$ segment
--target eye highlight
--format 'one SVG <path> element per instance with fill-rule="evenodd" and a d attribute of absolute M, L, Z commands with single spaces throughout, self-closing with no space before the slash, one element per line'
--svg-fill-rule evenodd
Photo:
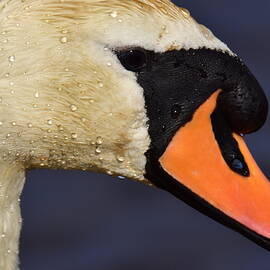
<path fill-rule="evenodd" d="M 142 49 L 129 49 L 129 50 L 117 52 L 117 55 L 121 63 L 126 69 L 134 72 L 138 72 L 142 70 L 147 64 L 147 57 L 146 52 Z"/>

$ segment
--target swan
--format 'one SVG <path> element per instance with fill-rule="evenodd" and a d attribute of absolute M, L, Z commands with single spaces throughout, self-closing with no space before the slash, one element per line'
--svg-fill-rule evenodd
<path fill-rule="evenodd" d="M 15 270 L 18 266 L 18 247 L 21 225 L 20 196 L 25 180 L 25 171 L 36 168 L 67 169 L 78 169 L 105 173 L 111 175 L 119 175 L 166 190 L 210 217 L 237 231 L 269 250 L 270 224 L 269 202 L 270 198 L 270 184 L 257 166 L 244 143 L 243 135 L 258 130 L 266 120 L 268 105 L 266 98 L 259 84 L 241 60 L 207 28 L 194 20 L 188 10 L 176 6 L 167 0 L 4 0 L 0 4 L 1 33 L 0 38 L 0 146 L 1 150 L 0 177 L 0 269 Z"/>

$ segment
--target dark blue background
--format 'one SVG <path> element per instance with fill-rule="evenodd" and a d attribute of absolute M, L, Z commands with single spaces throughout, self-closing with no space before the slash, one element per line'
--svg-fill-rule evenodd
<path fill-rule="evenodd" d="M 181 269 L 220 270 L 253 269 L 270 270 L 270 253 L 257 246 L 243 237 L 218 224 L 187 206 L 168 193 L 136 183 L 112 178 L 107 176 L 81 172 L 49 171 L 33 171 L 28 174 L 28 180 L 23 193 L 22 206 L 24 220 L 21 245 L 21 270 L 135 270 L 139 269 L 172 270 Z M 192 0 L 175 2 L 189 8 L 196 19 L 210 27 L 218 37 L 225 41 L 231 48 L 241 56 L 256 76 L 270 97 L 269 84 L 270 84 L 269 71 L 270 58 L 269 53 L 269 20 L 270 0 L 255 0 L 206 0 L 202 1 Z M 259 133 L 248 136 L 248 143 L 258 162 L 268 176 L 270 176 L 270 148 L 269 144 L 270 120 Z"/>

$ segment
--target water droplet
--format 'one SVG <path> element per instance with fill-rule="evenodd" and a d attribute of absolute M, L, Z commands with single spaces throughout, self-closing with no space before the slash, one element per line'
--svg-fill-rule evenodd
<path fill-rule="evenodd" d="M 100 147 L 96 147 L 96 151 L 95 149 L 96 154 L 100 154 L 101 152 L 101 151 Z"/>
<path fill-rule="evenodd" d="M 12 126 L 16 126 L 16 122 L 14 121 L 10 124 L 12 124 Z"/>
<path fill-rule="evenodd" d="M 6 73 L 5 76 L 5 77 L 9 77 L 10 75 L 10 73 Z"/>
<path fill-rule="evenodd" d="M 205 26 L 201 24 L 200 26 L 199 24 L 200 29 L 202 33 L 205 37 L 205 38 L 209 40 L 214 38 L 214 36 L 212 32 Z"/>
<path fill-rule="evenodd" d="M 50 118 L 48 121 L 47 119 L 47 124 L 50 125 L 52 125 L 53 122 Z"/>
<path fill-rule="evenodd" d="M 37 98 L 39 97 L 39 92 L 35 92 L 34 97 Z"/>
<path fill-rule="evenodd" d="M 106 174 L 111 175 L 113 175 L 112 171 L 108 170 L 107 169 Z"/>
<path fill-rule="evenodd" d="M 64 129 L 60 124 L 58 127 L 59 131 L 64 131 Z"/>
<path fill-rule="evenodd" d="M 174 104 L 171 109 L 171 116 L 173 119 L 177 119 L 180 115 L 182 110 L 181 105 L 177 104 Z"/>
<path fill-rule="evenodd" d="M 122 19 L 118 19 L 118 22 L 121 23 L 124 21 Z"/>
<path fill-rule="evenodd" d="M 125 158 L 122 156 L 117 156 L 117 161 L 120 162 L 124 162 Z"/>
<path fill-rule="evenodd" d="M 114 11 L 110 13 L 110 16 L 114 18 L 116 18 L 118 15 L 117 11 Z"/>
<path fill-rule="evenodd" d="M 72 112 L 78 111 L 76 110 L 78 109 L 76 105 L 70 105 L 70 108 Z"/>
<path fill-rule="evenodd" d="M 1 234 L 1 237 L 4 238 L 7 236 L 5 234 Z"/>
<path fill-rule="evenodd" d="M 9 84 L 10 86 L 14 86 L 14 82 L 10 82 Z"/>
<path fill-rule="evenodd" d="M 8 248 L 7 253 L 10 254 L 11 252 L 10 248 L 9 250 Z"/>
<path fill-rule="evenodd" d="M 1 122 L 0 120 L 0 126 L 4 125 L 3 124 L 2 120 Z"/>
<path fill-rule="evenodd" d="M 72 139 L 77 139 L 78 135 L 76 133 L 72 133 L 71 136 Z"/>
<path fill-rule="evenodd" d="M 105 85 L 101 82 L 98 84 L 100 88 L 101 88 Z"/>
<path fill-rule="evenodd" d="M 97 136 L 96 143 L 97 145 L 101 145 L 103 142 L 103 138 L 99 136 L 98 138 Z"/>
<path fill-rule="evenodd" d="M 60 39 L 61 44 L 62 43 L 67 43 L 68 40 L 66 36 L 62 37 Z"/>
<path fill-rule="evenodd" d="M 28 128 L 32 128 L 33 127 L 32 123 L 29 123 L 27 124 Z"/>
<path fill-rule="evenodd" d="M 8 57 L 9 62 L 14 62 L 15 60 L 15 56 L 13 55 Z"/>
<path fill-rule="evenodd" d="M 123 176 L 118 176 L 119 179 L 124 180 L 126 178 Z"/>
<path fill-rule="evenodd" d="M 109 62 L 108 61 L 107 66 L 111 67 L 113 65 L 111 64 L 113 63 Z"/>
<path fill-rule="evenodd" d="M 182 14 L 185 18 L 189 18 L 190 17 L 190 13 L 187 9 L 183 8 L 180 8 L 180 10 Z"/>

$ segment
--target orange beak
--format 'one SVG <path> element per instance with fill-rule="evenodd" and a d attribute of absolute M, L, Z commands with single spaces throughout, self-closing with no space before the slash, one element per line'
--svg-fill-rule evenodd
<path fill-rule="evenodd" d="M 249 171 L 249 176 L 244 176 L 232 170 L 223 158 L 220 148 L 215 136 L 211 122 L 211 114 L 215 111 L 217 98 L 220 91 L 216 91 L 206 102 L 199 107 L 195 113 L 191 122 L 187 123 L 184 127 L 180 128 L 171 141 L 163 154 L 159 160 L 160 164 L 164 171 L 179 183 L 212 207 L 219 216 L 220 222 L 239 231 L 256 242 L 270 250 L 270 182 L 263 174 L 256 164 L 249 151 L 242 137 L 236 134 L 232 135 L 237 142 L 239 149 L 243 156 Z M 208 214 L 206 210 L 202 210 L 204 213 Z"/>

